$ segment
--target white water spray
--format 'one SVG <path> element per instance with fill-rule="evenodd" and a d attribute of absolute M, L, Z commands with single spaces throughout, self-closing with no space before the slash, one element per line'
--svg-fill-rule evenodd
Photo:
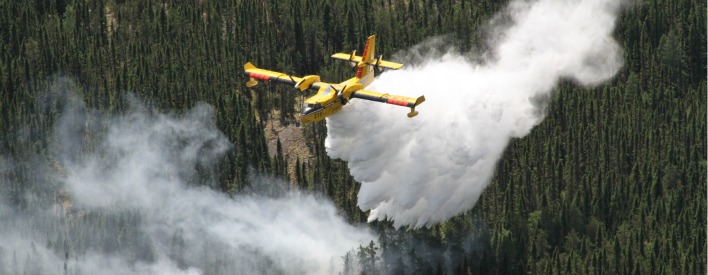
<path fill-rule="evenodd" d="M 427 57 L 418 65 L 384 73 L 370 86 L 371 90 L 414 97 L 424 94 L 428 100 L 418 107 L 421 114 L 412 119 L 405 117 L 407 110 L 385 105 L 361 102 L 355 102 L 327 120 L 328 134 L 325 143 L 329 156 L 348 161 L 351 173 L 362 185 L 358 195 L 358 205 L 363 211 L 371 210 L 369 220 L 393 220 L 395 226 L 419 227 L 438 223 L 472 208 L 493 176 L 495 167 L 511 137 L 525 137 L 543 118 L 542 109 L 546 103 L 534 102 L 535 98 L 548 97 L 560 78 L 572 79 L 585 86 L 597 85 L 613 77 L 622 66 L 621 49 L 612 37 L 620 2 L 612 0 L 542 0 L 538 1 L 513 1 L 503 14 L 512 20 L 510 26 L 497 28 L 490 40 L 493 58 L 482 64 L 471 63 L 458 54 L 449 53 L 439 57 Z M 413 48 L 411 53 L 425 56 Z"/>

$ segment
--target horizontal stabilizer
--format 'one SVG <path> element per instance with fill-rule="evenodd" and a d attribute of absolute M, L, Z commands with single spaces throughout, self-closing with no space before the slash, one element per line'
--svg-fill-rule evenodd
<path fill-rule="evenodd" d="M 336 53 L 331 56 L 332 58 L 347 61 L 360 62 L 362 57 L 360 56 L 355 55 L 354 53 L 350 54 L 342 53 Z"/>
<path fill-rule="evenodd" d="M 341 53 L 336 53 L 331 56 L 332 58 L 346 61 L 355 62 L 359 64 L 359 66 L 369 65 L 381 68 L 394 69 L 399 69 L 403 67 L 403 64 L 383 60 L 379 57 L 378 59 L 370 59 L 362 63 L 362 57 L 357 55 Z"/>

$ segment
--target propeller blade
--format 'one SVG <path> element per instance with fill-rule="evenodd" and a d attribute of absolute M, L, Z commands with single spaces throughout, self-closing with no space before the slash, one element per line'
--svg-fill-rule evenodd
<path fill-rule="evenodd" d="M 338 97 L 341 97 L 339 98 L 343 97 L 343 93 L 346 89 L 347 85 L 345 85 L 338 93 Z"/>
<path fill-rule="evenodd" d="M 291 79 L 290 80 L 294 83 L 294 86 L 293 91 L 298 90 L 301 82 L 305 80 L 304 79 L 300 82 L 296 82 L 292 76 L 290 75 L 287 76 Z"/>
<path fill-rule="evenodd" d="M 341 90 L 336 89 L 333 85 L 330 84 L 330 87 L 336 91 L 338 96 L 342 96 L 343 95 L 343 91 L 345 91 L 347 86 L 346 84 Z"/>
<path fill-rule="evenodd" d="M 343 92 L 347 90 L 346 89 L 347 85 L 345 85 L 340 92 L 338 96 L 338 97 L 342 103 L 342 105 L 346 105 L 347 104 L 347 100 L 348 99 L 344 98 Z"/>
<path fill-rule="evenodd" d="M 376 71 L 380 72 L 383 71 L 383 68 L 379 67 L 380 64 L 382 59 L 383 59 L 383 55 L 380 55 L 376 62 L 374 67 Z"/>

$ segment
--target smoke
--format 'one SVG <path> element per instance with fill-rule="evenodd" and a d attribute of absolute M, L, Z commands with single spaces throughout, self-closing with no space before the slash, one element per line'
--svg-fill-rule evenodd
<path fill-rule="evenodd" d="M 620 0 L 542 0 L 538 1 L 514 1 L 491 22 L 489 38 L 490 54 L 481 58 L 486 62 L 473 62 L 452 50 L 440 55 L 431 50 L 431 41 L 398 56 L 420 61 L 401 70 L 385 72 L 368 88 L 376 91 L 414 97 L 425 95 L 427 101 L 416 109 L 421 113 L 411 120 L 404 116 L 407 111 L 393 106 L 356 101 L 327 120 L 328 134 L 325 143 L 329 156 L 348 161 L 351 173 L 362 185 L 358 195 L 358 206 L 365 211 L 370 210 L 369 221 L 391 219 L 395 226 L 419 227 L 438 223 L 472 208 L 493 176 L 495 167 L 510 139 L 526 136 L 533 127 L 542 121 L 547 99 L 560 79 L 571 79 L 584 86 L 597 85 L 611 78 L 622 67 L 621 50 L 612 35 L 617 15 L 621 7 Z"/>
<path fill-rule="evenodd" d="M 308 194 L 286 191 L 279 196 L 249 195 L 236 195 L 232 197 L 194 182 L 201 180 L 211 181 L 219 171 L 213 171 L 214 164 L 230 150 L 237 150 L 214 125 L 212 108 L 202 103 L 183 115 L 153 113 L 133 99 L 127 115 L 109 118 L 94 117 L 78 100 L 66 100 L 64 112 L 56 125 L 53 148 L 57 159 L 42 163 L 18 167 L 9 155 L 0 157 L 0 180 L 3 186 L 21 186 L 14 183 L 16 171 L 50 171 L 36 180 L 55 183 L 43 185 L 56 187 L 49 197 L 38 197 L 22 208 L 0 198 L 0 274 L 328 274 L 337 273 L 343 266 L 342 256 L 360 244 L 369 242 L 375 238 L 368 230 L 347 224 L 331 202 Z M 287 191 L 287 184 L 254 176 L 253 185 L 272 185 Z M 36 191 L 27 190 L 25 196 L 32 197 Z M 83 152 L 78 156 L 69 152 Z"/>

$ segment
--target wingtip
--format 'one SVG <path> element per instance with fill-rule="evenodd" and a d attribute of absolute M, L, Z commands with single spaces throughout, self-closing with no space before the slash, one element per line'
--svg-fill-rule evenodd
<path fill-rule="evenodd" d="M 423 96 L 421 96 L 417 98 L 415 104 L 415 106 L 417 106 L 424 102 L 425 101 L 425 97 Z"/>
<path fill-rule="evenodd" d="M 257 81 L 253 80 L 253 78 L 250 79 L 252 80 L 250 80 L 246 83 L 246 87 L 251 88 L 257 85 L 258 83 Z"/>
<path fill-rule="evenodd" d="M 413 106 L 412 108 L 411 106 L 411 111 L 406 115 L 410 118 L 412 118 L 418 115 L 420 113 L 414 109 L 423 102 L 425 101 L 425 97 L 423 96 L 421 96 L 417 98 Z"/>
<path fill-rule="evenodd" d="M 256 68 L 255 65 L 254 65 L 250 62 L 246 62 L 248 63 L 244 64 L 244 70 L 247 70 Z"/>

